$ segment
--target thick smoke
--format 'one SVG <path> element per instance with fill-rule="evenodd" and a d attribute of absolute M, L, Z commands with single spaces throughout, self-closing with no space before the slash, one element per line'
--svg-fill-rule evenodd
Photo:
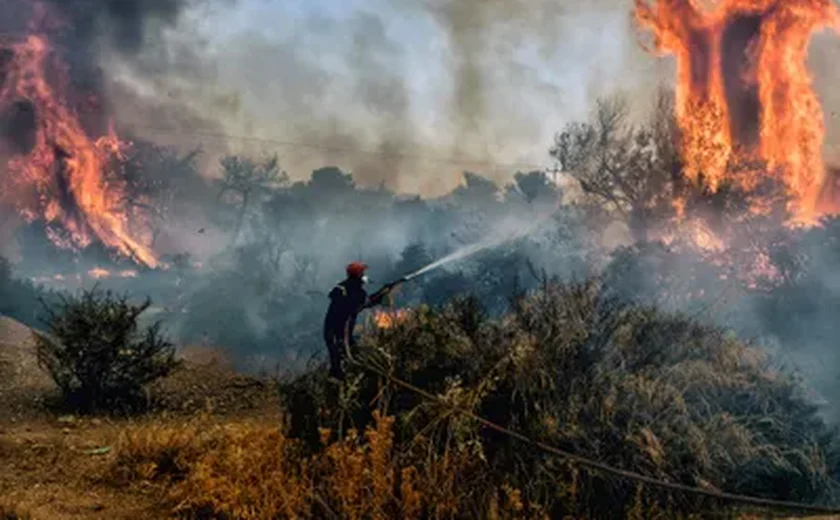
<path fill-rule="evenodd" d="M 111 114 L 110 101 L 105 88 L 111 73 L 103 68 L 102 57 L 112 52 L 131 62 L 139 55 L 150 42 L 160 40 L 164 30 L 177 26 L 184 11 L 202 4 L 204 0 L 44 0 L 40 1 L 0 0 L 0 9 L 4 13 L 0 25 L 0 40 L 10 43 L 21 40 L 29 34 L 47 34 L 56 54 L 67 68 L 70 89 L 64 93 L 92 133 L 102 132 Z M 24 102 L 13 107 L 12 113 L 0 114 L 4 135 L 14 134 L 12 144 L 19 148 L 27 135 L 26 122 L 36 116 L 34 107 L 26 106 Z M 10 50 L 5 47 L 0 58 L 0 79 L 4 78 L 3 64 L 11 59 Z M 213 125 L 209 119 L 204 123 Z"/>
<path fill-rule="evenodd" d="M 69 31 L 69 41 L 74 41 L 79 49 L 91 50 L 93 44 L 103 38 L 122 52 L 132 54 L 138 52 L 149 39 L 158 35 L 161 27 L 175 25 L 183 9 L 189 4 L 191 0 L 51 0 L 51 4 L 60 14 Z"/>
<path fill-rule="evenodd" d="M 627 2 L 608 0 L 565 6 L 549 0 L 526 2 L 443 0 L 422 3 L 395 0 L 365 3 L 349 2 L 338 8 L 315 8 L 299 2 L 239 2 L 234 10 L 221 5 L 188 9 L 180 24 L 159 43 L 145 48 L 138 61 L 128 62 L 113 55 L 107 69 L 117 72 L 113 88 L 203 114 L 219 123 L 228 134 L 283 142 L 228 140 L 208 135 L 206 129 L 177 120 L 169 110 L 159 115 L 117 106 L 144 135 L 204 145 L 207 150 L 240 150 L 255 153 L 280 153 L 283 166 L 296 178 L 302 178 L 319 165 L 337 163 L 366 184 L 383 184 L 400 191 L 438 195 L 458 185 L 463 170 L 480 171 L 495 179 L 509 178 L 512 172 L 551 164 L 545 152 L 553 134 L 566 120 L 582 118 L 592 100 L 617 88 L 644 92 L 657 83 L 646 67 L 659 67 L 636 45 Z M 174 134 L 162 134 L 163 128 L 179 130 Z"/>
<path fill-rule="evenodd" d="M 103 49 L 113 50 L 130 59 L 142 50 L 148 42 L 159 39 L 164 29 L 178 25 L 181 14 L 189 7 L 197 4 L 197 0 L 44 0 L 40 1 L 2 0 L 0 6 L 4 13 L 0 29 L 7 39 L 19 39 L 32 32 L 47 33 L 56 47 L 56 51 L 66 60 L 71 78 L 78 89 L 86 95 L 101 93 L 101 83 L 108 74 L 102 70 L 100 60 Z"/>

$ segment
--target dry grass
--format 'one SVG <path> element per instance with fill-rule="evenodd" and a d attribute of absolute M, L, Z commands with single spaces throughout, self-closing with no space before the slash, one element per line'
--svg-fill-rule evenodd
<path fill-rule="evenodd" d="M 192 348 L 183 352 L 185 367 L 152 387 L 150 396 L 155 407 L 155 414 L 135 420 L 56 415 L 42 405 L 56 389 L 49 378 L 38 369 L 29 329 L 11 320 L 0 318 L 0 462 L 0 508 L 5 507 L 3 520 L 14 512 L 21 517 L 25 511 L 33 519 L 157 519 L 168 517 L 173 512 L 159 501 L 159 492 L 138 486 L 113 486 L 111 480 L 113 451 L 125 428 L 175 429 L 188 418 L 200 413 L 213 414 L 216 421 L 235 424 L 255 416 L 260 421 L 277 424 L 278 405 L 276 392 L 269 382 L 236 374 L 219 353 Z"/>
<path fill-rule="evenodd" d="M 26 513 L 20 511 L 16 508 L 10 507 L 5 507 L 0 504 L 0 520 L 30 520 L 31 517 Z"/>
<path fill-rule="evenodd" d="M 384 519 L 455 518 L 522 519 L 553 518 L 546 510 L 525 501 L 522 491 L 506 483 L 487 493 L 486 464 L 465 453 L 426 454 L 419 458 L 397 450 L 394 444 L 394 418 L 374 413 L 374 422 L 362 435 L 352 430 L 339 440 L 330 430 L 322 430 L 323 449 L 308 454 L 299 442 L 286 436 L 282 425 L 259 419 L 221 421 L 207 415 L 182 422 L 148 422 L 123 430 L 108 471 L 115 485 L 142 490 L 159 497 L 169 514 L 189 518 L 253 519 L 298 518 Z M 648 496 L 639 486 L 634 499 L 623 512 L 617 509 L 615 516 L 630 520 L 653 519 L 704 519 L 704 514 L 685 514 Z M 568 501 L 567 507 L 594 498 L 581 495 L 573 480 L 556 482 Z M 767 516 L 731 514 L 727 517 L 748 520 Z M 586 514 L 564 518 L 597 518 Z"/>
<path fill-rule="evenodd" d="M 465 478 L 475 474 L 474 462 L 459 454 L 447 453 L 420 461 L 399 458 L 393 444 L 393 418 L 376 415 L 374 424 L 361 435 L 351 430 L 339 440 L 328 430 L 322 430 L 323 449 L 314 454 L 307 454 L 300 443 L 286 436 L 281 425 L 258 420 L 222 422 L 206 417 L 180 423 L 145 423 L 122 432 L 110 471 L 114 482 L 135 487 L 159 489 L 172 512 L 188 517 L 252 519 L 273 518 L 318 518 L 375 519 L 456 518 L 474 498 Z M 492 518 L 525 518 L 519 491 L 509 487 L 501 490 L 488 509 L 493 511 Z"/>
<path fill-rule="evenodd" d="M 111 465 L 103 449 L 113 446 L 122 424 L 105 421 L 74 419 L 68 417 L 46 421 L 31 420 L 0 428 L 0 506 L 11 507 L 19 514 L 26 512 L 33 520 L 50 519 L 74 519 L 161 518 L 161 511 L 153 497 L 112 488 L 102 478 Z"/>

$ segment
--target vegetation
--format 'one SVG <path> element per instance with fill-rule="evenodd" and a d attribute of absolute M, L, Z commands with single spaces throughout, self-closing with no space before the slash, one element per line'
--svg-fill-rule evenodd
<path fill-rule="evenodd" d="M 775 367 L 759 349 L 746 345 L 724 331 L 699 324 L 689 318 L 619 302 L 597 282 L 570 285 L 547 283 L 538 291 L 513 297 L 509 312 L 496 319 L 486 314 L 476 298 L 460 298 L 438 308 L 417 307 L 392 327 L 364 335 L 359 360 L 346 385 L 336 385 L 321 365 L 281 384 L 282 419 L 256 418 L 225 422 L 206 414 L 176 420 L 143 422 L 122 431 L 104 478 L 118 486 L 156 487 L 172 512 L 188 517 L 209 518 L 694 518 L 746 513 L 736 505 L 657 488 L 603 474 L 521 444 L 516 440 L 481 426 L 452 407 L 467 410 L 547 444 L 624 469 L 671 482 L 746 495 L 812 503 L 831 503 L 839 498 L 840 450 L 835 436 L 803 394 L 798 379 Z M 362 367 L 368 365 L 437 395 L 441 401 L 430 401 Z"/>
<path fill-rule="evenodd" d="M 536 288 L 543 274 L 568 281 L 595 275 L 607 278 L 616 295 L 633 302 L 686 312 L 734 329 L 741 335 L 779 346 L 798 360 L 831 356 L 838 321 L 832 318 L 838 297 L 832 275 L 840 265 L 833 246 L 838 230 L 833 220 L 811 229 L 785 229 L 785 201 L 775 186 L 763 186 L 750 193 L 729 184 L 715 193 L 684 177 L 671 93 L 660 93 L 647 120 L 634 122 L 620 98 L 598 102 L 589 120 L 568 125 L 558 135 L 550 153 L 573 186 L 559 185 L 551 172 L 516 172 L 509 183 L 499 184 L 476 172 L 464 172 L 461 186 L 438 198 L 407 197 L 381 187 L 360 187 L 354 175 L 334 166 L 318 168 L 305 180 L 292 181 L 276 156 L 253 157 L 234 155 L 220 158 L 217 181 L 205 181 L 199 170 L 199 149 L 181 156 L 174 150 L 137 140 L 123 169 L 132 191 L 129 198 L 153 216 L 155 243 L 160 250 L 202 249 L 216 252 L 199 263 L 184 253 L 163 259 L 174 268 L 101 281 L 115 290 L 153 297 L 177 344 L 210 344 L 235 350 L 239 358 L 268 359 L 300 370 L 311 356 L 321 353 L 320 327 L 328 289 L 343 276 L 342 267 L 351 260 L 365 260 L 376 283 L 390 281 L 466 246 L 541 222 L 533 233 L 418 278 L 396 295 L 399 305 L 440 304 L 465 293 L 475 294 L 493 316 L 502 314 L 511 291 Z M 9 299 L 0 298 L 1 311 L 35 325 L 38 288 L 6 276 L 16 284 Z M 676 225 L 677 196 L 685 219 L 700 223 L 726 240 L 722 251 L 698 248 L 690 229 Z M 28 263 L 47 256 L 55 248 L 34 249 L 29 239 L 20 244 Z M 833 373 L 813 380 L 821 394 L 833 395 L 838 387 Z M 87 249 L 81 275 L 105 260 Z M 766 212 L 749 211 L 757 192 L 767 204 Z M 731 164 L 732 173 L 761 170 L 761 165 Z"/>
<path fill-rule="evenodd" d="M 170 373 L 177 365 L 172 344 L 162 335 L 160 323 L 156 323 L 143 330 L 139 329 L 138 320 L 141 314 L 148 309 L 151 303 L 132 304 L 126 296 L 119 296 L 95 287 L 75 295 L 60 295 L 58 305 L 46 306 L 46 331 L 35 336 L 39 364 L 47 371 L 60 390 L 65 405 L 87 412 L 105 410 L 125 410 L 134 408 L 143 402 L 143 390 L 146 385 Z"/>
<path fill-rule="evenodd" d="M 16 511 L 11 508 L 6 508 L 0 505 L 0 520 L 29 520 L 29 516 Z"/>
<path fill-rule="evenodd" d="M 289 438 L 281 427 L 253 422 L 222 424 L 200 421 L 174 426 L 151 425 L 132 429 L 124 434 L 113 469 L 116 480 L 140 481 L 163 484 L 167 489 L 166 499 L 178 514 L 208 518 L 235 518 L 239 519 L 321 517 L 357 519 L 366 518 L 394 518 L 455 517 L 460 510 L 462 516 L 475 506 L 476 499 L 463 486 L 475 477 L 476 463 L 463 456 L 433 454 L 425 460 L 399 456 L 393 444 L 393 419 L 375 414 L 373 422 L 362 435 L 352 430 L 338 440 L 330 430 L 322 430 L 323 443 L 317 453 L 309 457 L 298 441 Z M 510 488 L 501 503 L 495 502 L 496 518 L 521 518 L 522 504 L 517 493 Z"/>
<path fill-rule="evenodd" d="M 500 319 L 487 319 L 476 299 L 463 299 L 437 310 L 421 306 L 396 327 L 379 331 L 365 340 L 365 362 L 440 396 L 443 400 L 546 443 L 586 457 L 668 481 L 748 495 L 807 502 L 833 501 L 838 497 L 839 453 L 834 431 L 822 421 L 795 378 L 775 368 L 759 349 L 747 346 L 724 331 L 700 325 L 689 318 L 659 313 L 649 308 L 621 305 L 594 282 L 572 286 L 547 284 L 540 292 L 515 299 L 511 313 Z M 710 508 L 689 497 L 676 497 L 603 475 L 592 474 L 498 434 L 482 430 L 475 422 L 361 370 L 343 393 L 331 394 L 326 382 L 314 374 L 305 375 L 285 388 L 292 435 L 307 440 L 310 449 L 316 449 L 318 428 L 331 424 L 339 431 L 367 428 L 376 423 L 366 403 L 375 402 L 378 410 L 395 418 L 395 443 L 402 454 L 416 449 L 425 454 L 460 456 L 481 467 L 467 487 L 476 501 L 470 505 L 478 516 L 486 516 L 489 496 L 506 485 L 517 490 L 528 514 L 543 510 L 552 516 L 607 518 L 642 504 L 686 512 Z M 311 410 L 320 410 L 319 423 L 312 420 Z"/>

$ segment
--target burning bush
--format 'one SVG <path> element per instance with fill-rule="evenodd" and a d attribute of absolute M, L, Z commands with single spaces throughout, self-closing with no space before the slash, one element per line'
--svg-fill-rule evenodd
<path fill-rule="evenodd" d="M 119 296 L 95 287 L 75 295 L 60 296 L 58 305 L 45 304 L 47 333 L 36 333 L 36 344 L 39 363 L 50 375 L 60 389 L 65 404 L 83 411 L 133 409 L 141 403 L 145 385 L 171 372 L 177 365 L 173 345 L 162 335 L 159 322 L 139 331 L 138 318 L 152 303 L 148 300 L 139 305 L 130 303 L 127 296 Z"/>
<path fill-rule="evenodd" d="M 622 468 L 673 482 L 742 494 L 810 502 L 836 498 L 839 452 L 830 431 L 804 396 L 796 379 L 774 368 L 770 359 L 725 331 L 702 325 L 691 319 L 617 302 L 597 283 L 568 286 L 547 284 L 541 292 L 515 299 L 511 312 L 499 320 L 489 318 L 475 299 L 462 299 L 440 309 L 420 308 L 391 328 L 378 329 L 364 340 L 362 354 L 366 362 L 425 389 L 454 404 L 551 445 Z M 692 496 L 679 496 L 589 472 L 535 450 L 524 450 L 518 442 L 497 433 L 483 431 L 471 420 L 361 370 L 328 404 L 319 379 L 307 374 L 294 389 L 292 416 L 320 412 L 321 423 L 361 428 L 370 423 L 372 402 L 396 417 L 395 444 L 408 451 L 422 445 L 436 453 L 467 454 L 482 465 L 482 480 L 469 483 L 476 494 L 505 485 L 521 490 L 524 505 L 550 507 L 552 517 L 619 517 L 635 507 L 672 509 L 668 515 L 714 509 L 720 504 L 702 503 Z M 294 435 L 312 436 L 314 432 L 294 431 L 295 427 L 315 428 L 316 420 L 291 422 Z"/>

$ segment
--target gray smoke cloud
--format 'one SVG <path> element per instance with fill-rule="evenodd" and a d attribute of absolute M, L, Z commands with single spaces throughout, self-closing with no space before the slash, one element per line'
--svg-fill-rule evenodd
<path fill-rule="evenodd" d="M 192 6 L 183 13 L 176 27 L 163 30 L 163 38 L 146 47 L 131 61 L 113 52 L 105 62 L 112 77 L 112 91 L 142 99 L 141 110 L 124 103 L 115 103 L 120 120 L 157 139 L 204 145 L 215 152 L 279 153 L 284 166 L 295 179 L 324 164 L 335 164 L 351 171 L 364 184 L 383 184 L 400 191 L 437 195 L 456 186 L 463 170 L 477 170 L 501 181 L 516 171 L 550 164 L 546 151 L 553 133 L 569 120 L 584 118 L 592 99 L 616 90 L 647 91 L 668 74 L 651 75 L 651 71 L 667 71 L 667 65 L 651 59 L 638 47 L 630 17 L 631 4 L 620 0 L 604 0 L 568 5 L 546 0 L 508 2 L 463 0 L 348 2 L 341 7 L 267 1 L 241 1 L 232 8 L 223 4 Z M 220 124 L 225 133 L 259 139 L 275 139 L 284 143 L 233 140 L 182 134 L 202 132 L 201 126 L 177 116 L 181 113 L 200 114 Z M 163 135 L 161 127 L 179 130 L 178 135 Z M 170 109 L 148 110 L 149 105 L 159 104 Z"/>
<path fill-rule="evenodd" d="M 202 171 L 212 174 L 219 156 L 232 151 L 254 154 L 279 153 L 284 167 L 297 179 L 323 164 L 336 164 L 351 171 L 364 184 L 384 184 L 399 191 L 440 194 L 459 184 L 462 170 L 477 170 L 497 180 L 508 179 L 512 172 L 550 164 L 546 152 L 553 133 L 569 121 L 585 118 L 594 98 L 624 91 L 640 108 L 649 106 L 650 92 L 661 82 L 673 82 L 673 62 L 645 54 L 632 21 L 632 1 L 557 2 L 550 0 L 397 0 L 349 1 L 337 6 L 330 3 L 266 0 L 46 0 L 63 24 L 57 39 L 82 91 L 104 92 L 105 112 L 116 114 L 119 124 L 155 141 L 189 148 L 201 145 L 206 151 Z M 840 48 L 836 39 L 820 35 L 810 54 L 817 85 L 827 105 L 828 153 L 836 155 L 837 117 L 833 60 Z M 0 0 L 5 13 L 0 28 L 7 33 L 23 32 L 32 18 L 31 2 Z M 221 134 L 239 135 L 250 139 L 225 139 Z"/>
<path fill-rule="evenodd" d="M 109 100 L 105 87 L 110 80 L 111 72 L 103 67 L 103 55 L 117 54 L 127 61 L 137 63 L 137 57 L 150 42 L 159 42 L 165 31 L 178 26 L 184 12 L 212 4 L 224 5 L 226 0 L 45 0 L 40 2 L 20 0 L 0 0 L 0 9 L 4 13 L 0 26 L 0 37 L 5 53 L 10 52 L 6 45 L 21 40 L 30 33 L 47 34 L 53 51 L 59 56 L 69 75 L 71 90 L 62 94 L 71 96 L 69 101 L 80 114 L 89 130 L 101 131 L 109 116 Z M 97 100 L 93 104 L 85 102 L 85 98 Z M 211 120 L 203 120 L 203 124 L 212 124 Z"/>

